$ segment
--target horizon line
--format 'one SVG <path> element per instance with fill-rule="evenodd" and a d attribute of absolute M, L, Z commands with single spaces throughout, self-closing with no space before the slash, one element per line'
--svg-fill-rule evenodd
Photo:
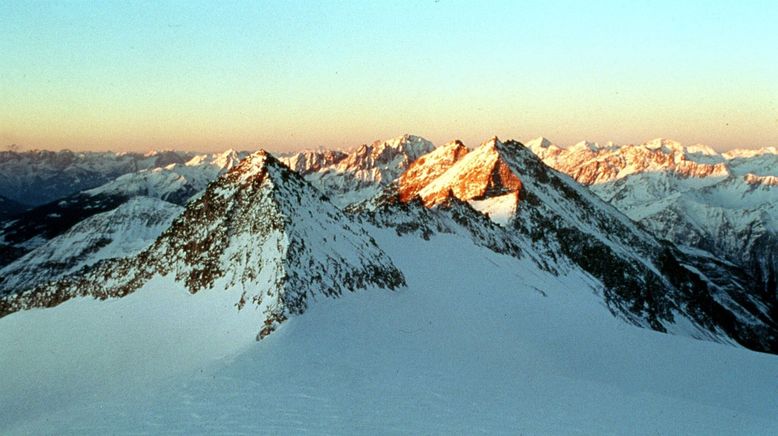
<path fill-rule="evenodd" d="M 255 145 L 229 145 L 221 147 L 206 146 L 188 146 L 184 144 L 171 146 L 141 148 L 129 146 L 124 148 L 72 147 L 26 146 L 22 144 L 13 143 L 2 146 L 0 152 L 15 152 L 19 153 L 48 151 L 53 152 L 96 153 L 112 153 L 119 154 L 124 153 L 145 154 L 167 152 L 222 153 L 231 150 L 242 152 L 249 152 L 262 149 L 277 153 L 291 153 L 324 150 L 331 150 L 348 151 L 363 145 L 368 145 L 397 139 L 408 136 L 420 138 L 429 142 L 437 147 L 457 141 L 461 142 L 466 145 L 476 143 L 458 138 L 442 141 L 433 141 L 424 136 L 411 133 L 405 133 L 398 135 L 356 143 L 344 146 L 322 144 L 313 146 L 302 145 L 298 147 L 281 147 L 265 143 L 259 143 Z M 634 141 L 620 142 L 611 140 L 601 141 L 584 139 L 570 143 L 563 143 L 557 142 L 544 135 L 539 135 L 525 140 L 521 140 L 511 137 L 501 141 L 517 141 L 524 145 L 536 140 L 547 140 L 550 144 L 565 149 L 570 148 L 582 143 L 608 147 L 612 146 L 621 147 L 646 145 L 659 141 L 668 141 L 676 143 L 684 147 L 705 146 L 719 154 L 737 150 L 758 150 L 774 148 L 778 148 L 778 145 L 736 146 L 720 150 L 714 145 L 707 144 L 703 142 L 682 142 L 669 137 L 658 136 L 638 142 Z M 499 139 L 500 135 L 491 135 L 476 144 L 481 145 L 493 138 Z"/>

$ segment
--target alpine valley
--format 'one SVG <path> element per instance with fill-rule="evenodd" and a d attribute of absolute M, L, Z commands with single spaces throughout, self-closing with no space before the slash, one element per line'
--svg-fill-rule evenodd
<path fill-rule="evenodd" d="M 771 148 L 725 152 L 659 139 L 638 145 L 580 143 L 565 149 L 542 137 L 525 142 L 492 138 L 471 149 L 458 140 L 438 147 L 418 136 L 405 135 L 344 150 L 322 149 L 275 155 L 265 150 L 203 154 L 167 151 L 143 155 L 33 151 L 0 153 L 0 429 L 2 434 L 203 433 L 346 433 L 777 434 L 778 423 L 778 150 Z"/>

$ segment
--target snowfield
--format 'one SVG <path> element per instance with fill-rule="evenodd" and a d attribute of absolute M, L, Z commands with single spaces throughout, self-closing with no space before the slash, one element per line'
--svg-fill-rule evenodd
<path fill-rule="evenodd" d="M 265 339 L 256 343 L 257 319 L 251 305 L 239 312 L 233 305 L 242 290 L 187 292 L 169 277 L 158 277 L 125 298 L 102 301 L 77 298 L 50 309 L 21 311 L 0 319 L 0 433 L 7 434 L 101 434 L 110 433 L 255 434 L 260 433 L 377 434 L 776 434 L 778 430 L 778 356 L 633 327 L 609 313 L 598 294 L 597 282 L 581 273 L 557 277 L 539 269 L 533 262 L 497 254 L 456 235 L 434 235 L 428 242 L 412 236 L 398 237 L 393 230 L 370 229 L 376 241 L 404 273 L 408 286 L 395 291 L 375 288 L 312 302 L 306 314 L 291 318 Z"/>

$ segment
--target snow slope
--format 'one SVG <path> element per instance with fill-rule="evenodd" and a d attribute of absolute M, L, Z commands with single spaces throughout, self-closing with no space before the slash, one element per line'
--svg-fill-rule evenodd
<path fill-rule="evenodd" d="M 55 280 L 101 260 L 133 256 L 148 246 L 165 230 L 170 226 L 174 218 L 180 214 L 183 208 L 168 202 L 154 198 L 138 196 L 112 210 L 94 215 L 80 222 L 64 233 L 48 241 L 20 258 L 0 269 L 0 295 L 9 292 L 19 292 L 51 280 Z"/>
<path fill-rule="evenodd" d="M 778 243 L 778 151 L 773 147 L 751 150 L 734 150 L 721 154 L 705 146 L 684 146 L 674 141 L 659 139 L 640 145 L 620 145 L 561 148 L 544 138 L 537 138 L 527 144 L 545 163 L 569 175 L 649 230 L 657 237 L 711 252 L 744 268 L 757 286 L 760 298 L 771 307 L 774 317 L 778 317 L 778 257 L 776 247 Z"/>
<path fill-rule="evenodd" d="M 660 241 L 580 185 L 545 165 L 527 148 L 515 141 L 502 142 L 493 138 L 465 155 L 436 178 L 427 178 L 425 171 L 415 171 L 428 183 L 417 192 L 426 206 L 435 206 L 455 197 L 488 214 L 493 220 L 510 228 L 528 253 L 551 271 L 565 272 L 570 264 L 589 272 L 604 284 L 604 299 L 614 313 L 634 323 L 658 330 L 721 340 L 729 338 L 754 349 L 765 351 L 778 350 L 778 326 L 771 316 L 769 307 L 754 295 L 750 282 L 734 267 L 706 256 L 686 253 L 667 243 Z M 403 176 L 400 180 L 400 193 L 406 185 L 418 189 L 419 181 Z"/>
<path fill-rule="evenodd" d="M 135 433 L 238 434 L 274 433 L 361 434 L 460 434 L 464 433 L 559 434 L 774 434 L 778 429 L 778 357 L 633 327 L 613 317 L 593 292 L 597 285 L 584 275 L 553 276 L 531 262 L 494 253 L 456 235 L 434 235 L 427 241 L 411 236 L 398 238 L 394 231 L 374 229 L 370 231 L 406 275 L 408 287 L 398 292 L 367 291 L 319 301 L 303 315 L 289 320 L 265 340 L 255 343 L 249 315 L 232 307 L 232 296 L 213 290 L 192 295 L 164 278 L 125 298 L 104 302 L 74 299 L 52 309 L 21 312 L 0 319 L 0 349 L 0 369 L 16 376 L 0 378 L 0 431 L 5 434 L 46 433 L 73 434 Z"/>

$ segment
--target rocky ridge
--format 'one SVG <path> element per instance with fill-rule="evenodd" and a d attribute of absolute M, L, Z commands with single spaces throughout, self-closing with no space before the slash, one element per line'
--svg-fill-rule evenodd
<path fill-rule="evenodd" d="M 685 253 L 670 244 L 658 241 L 615 209 L 572 180 L 548 167 L 527 148 L 515 141 L 502 142 L 494 138 L 466 155 L 419 191 L 420 200 L 430 207 L 452 197 L 480 206 L 492 199 L 515 198 L 505 225 L 524 237 L 527 245 L 548 265 L 564 265 L 568 262 L 588 272 L 603 283 L 605 301 L 614 313 L 634 323 L 662 331 L 672 330 L 678 318 L 684 318 L 697 325 L 706 335 L 731 337 L 752 348 L 776 350 L 777 329 L 762 301 L 753 296 L 746 277 L 734 266 L 725 262 L 711 262 L 709 258 Z M 418 184 L 406 177 L 405 183 L 412 187 Z M 716 271 L 727 270 L 727 275 Z"/>
<path fill-rule="evenodd" d="M 200 197 L 188 205 L 184 211 L 154 243 L 135 257 L 97 263 L 75 275 L 26 291 L 5 297 L 0 303 L 0 315 L 34 307 L 50 307 L 77 296 L 90 296 L 101 299 L 121 297 L 137 290 L 154 277 L 171 277 L 191 292 L 230 290 L 237 293 L 236 311 L 251 306 L 261 314 L 259 338 L 268 334 L 288 316 L 301 313 L 307 308 L 308 300 L 320 296 L 337 296 L 344 292 L 373 286 L 394 289 L 404 284 L 403 276 L 367 233 L 326 200 L 321 193 L 266 152 L 260 151 L 250 156 L 210 185 Z"/>
<path fill-rule="evenodd" d="M 547 164 L 569 175 L 652 232 L 657 238 L 666 239 L 678 244 L 708 251 L 743 268 L 752 282 L 757 284 L 755 291 L 770 308 L 773 318 L 778 317 L 778 258 L 774 249 L 778 236 L 778 151 L 773 147 L 751 150 L 734 150 L 721 154 L 705 146 L 684 146 L 674 141 L 661 139 L 638 145 L 579 147 L 561 148 L 542 137 L 529 142 L 529 147 Z"/>

